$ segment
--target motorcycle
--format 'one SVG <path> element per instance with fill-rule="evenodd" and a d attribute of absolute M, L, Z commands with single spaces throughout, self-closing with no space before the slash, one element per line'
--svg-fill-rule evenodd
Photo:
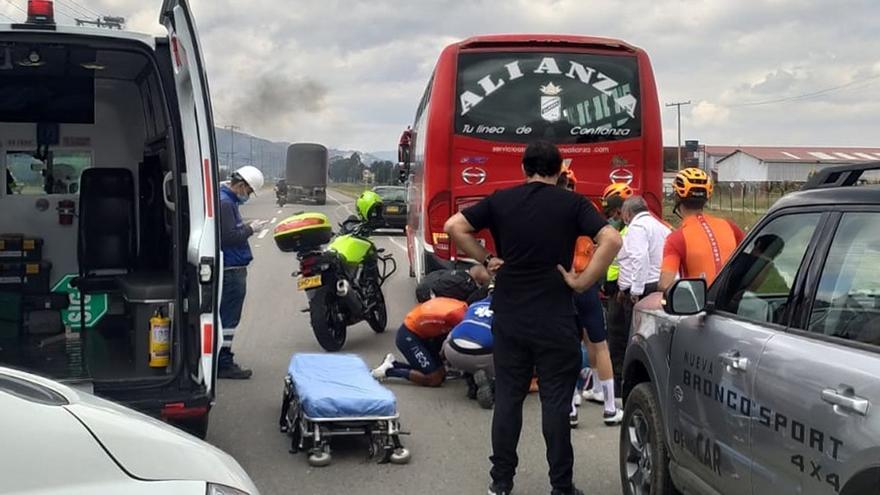
<path fill-rule="evenodd" d="M 282 207 L 286 204 L 287 200 L 287 188 L 286 184 L 276 184 L 275 188 L 276 202 L 277 206 Z"/>
<path fill-rule="evenodd" d="M 318 248 L 304 250 L 297 253 L 301 269 L 293 274 L 297 279 L 297 289 L 305 291 L 308 299 L 311 324 L 315 336 L 322 348 L 330 352 L 339 351 L 344 346 L 347 336 L 347 327 L 365 320 L 376 334 L 384 332 L 387 324 L 387 311 L 382 286 L 398 268 L 392 255 L 384 255 L 385 250 L 376 246 L 369 237 L 373 230 L 372 222 L 351 216 L 340 225 L 341 231 L 325 249 Z"/>

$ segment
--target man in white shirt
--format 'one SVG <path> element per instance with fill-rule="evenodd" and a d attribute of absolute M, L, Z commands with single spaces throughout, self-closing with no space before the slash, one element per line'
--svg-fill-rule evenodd
<path fill-rule="evenodd" d="M 666 238 L 672 231 L 669 227 L 651 213 L 644 198 L 640 196 L 631 196 L 622 205 L 622 218 L 628 226 L 627 234 L 623 239 L 623 245 L 618 256 L 620 271 L 618 283 L 620 289 L 618 296 L 623 304 L 627 329 L 631 321 L 633 306 L 642 298 L 657 290 Z"/>

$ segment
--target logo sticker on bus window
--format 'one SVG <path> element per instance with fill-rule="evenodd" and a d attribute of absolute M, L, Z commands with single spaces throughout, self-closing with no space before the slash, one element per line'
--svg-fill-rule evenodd
<path fill-rule="evenodd" d="M 562 109 L 562 100 L 559 95 L 562 91 L 562 87 L 556 86 L 551 82 L 539 88 L 542 94 L 541 99 L 541 115 L 543 119 L 552 122 L 556 122 L 560 120 L 562 116 L 561 107 Z"/>

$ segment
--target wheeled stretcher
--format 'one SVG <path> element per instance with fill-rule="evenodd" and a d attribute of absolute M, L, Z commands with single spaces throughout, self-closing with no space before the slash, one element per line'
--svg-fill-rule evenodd
<path fill-rule="evenodd" d="M 279 421 L 281 431 L 291 437 L 290 453 L 307 452 L 309 465 L 318 467 L 327 466 L 331 463 L 330 440 L 336 436 L 366 436 L 370 441 L 370 457 L 381 455 L 379 463 L 407 464 L 411 454 L 400 442 L 401 429 L 394 394 L 373 379 L 365 362 L 357 356 L 337 354 L 293 354 L 285 380 L 281 415 Z"/>

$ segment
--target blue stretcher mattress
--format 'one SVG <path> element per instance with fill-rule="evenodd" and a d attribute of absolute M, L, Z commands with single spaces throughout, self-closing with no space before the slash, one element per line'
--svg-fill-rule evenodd
<path fill-rule="evenodd" d="M 293 354 L 289 365 L 288 373 L 294 384 L 305 414 L 313 419 L 368 417 L 386 417 L 396 415 L 396 398 L 392 392 L 377 382 L 371 375 L 369 369 L 363 360 L 356 355 L 332 354 Z"/>

